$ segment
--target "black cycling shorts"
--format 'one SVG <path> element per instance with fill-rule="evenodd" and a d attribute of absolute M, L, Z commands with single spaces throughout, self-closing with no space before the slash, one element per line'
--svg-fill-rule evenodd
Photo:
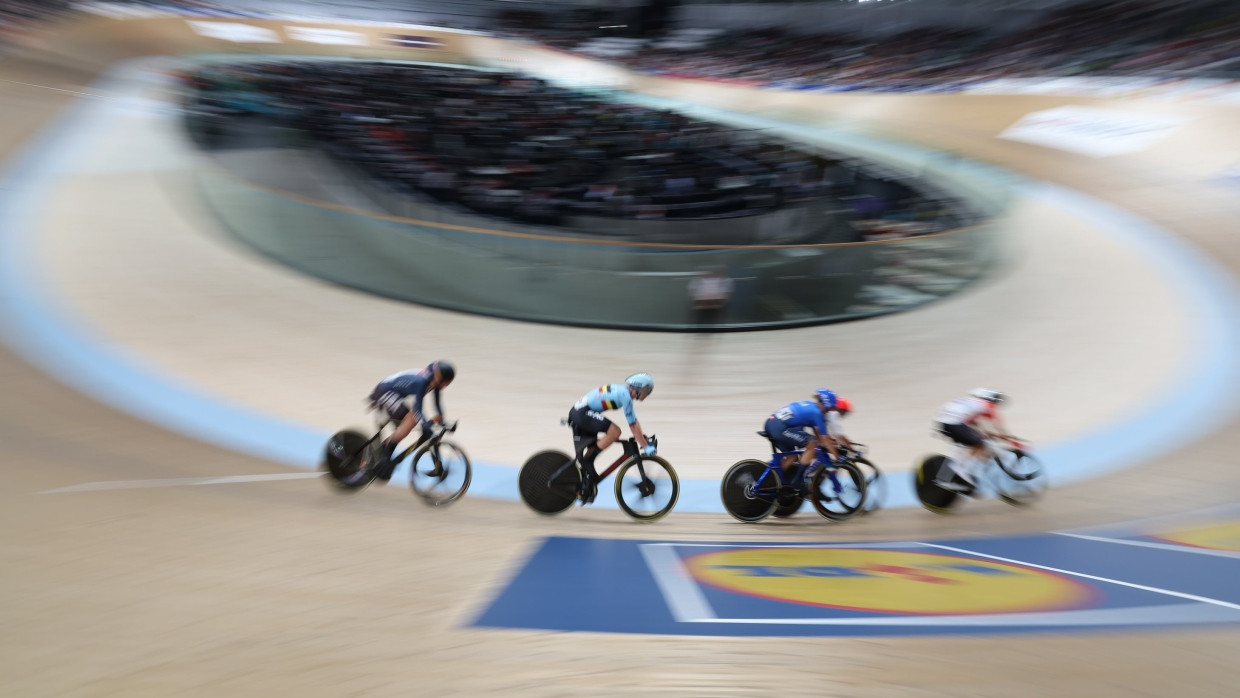
<path fill-rule="evenodd" d="M 967 447 L 973 447 L 982 444 L 984 439 L 980 432 L 976 429 L 966 424 L 945 424 L 939 423 L 939 430 L 957 443 Z"/>
<path fill-rule="evenodd" d="M 802 427 L 790 427 L 777 418 L 771 417 L 765 422 L 765 429 L 771 439 L 781 451 L 803 450 L 809 445 L 812 435 Z"/>
<path fill-rule="evenodd" d="M 587 436 L 596 439 L 597 435 L 608 431 L 614 426 L 613 422 L 600 413 L 584 406 L 572 408 L 568 416 L 568 422 L 572 426 L 574 435 Z"/>
<path fill-rule="evenodd" d="M 399 423 L 409 414 L 410 410 L 404 401 L 404 396 L 394 391 L 388 390 L 378 385 L 368 398 L 375 407 L 384 411 L 395 421 Z"/>

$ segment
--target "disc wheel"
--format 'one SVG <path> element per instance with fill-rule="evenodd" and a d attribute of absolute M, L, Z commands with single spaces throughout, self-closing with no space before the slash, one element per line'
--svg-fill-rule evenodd
<path fill-rule="evenodd" d="M 936 513 L 949 513 L 959 496 L 957 492 L 944 489 L 935 484 L 941 470 L 945 467 L 950 467 L 947 463 L 948 459 L 944 456 L 939 454 L 934 454 L 923 458 L 914 473 L 914 487 L 919 500 L 926 509 Z"/>
<path fill-rule="evenodd" d="M 370 437 L 353 430 L 344 430 L 333 435 L 326 444 L 324 464 L 335 487 L 344 492 L 357 492 L 369 485 L 374 479 L 378 455 L 374 446 L 378 437 Z"/>
<path fill-rule="evenodd" d="M 570 465 L 557 476 L 555 482 L 550 482 L 554 473 L 567 463 L 571 463 L 572 457 L 559 451 L 542 451 L 529 458 L 522 467 L 519 474 L 519 491 L 523 501 L 536 512 L 547 515 L 558 514 L 569 508 L 576 501 L 580 485 L 580 470 L 574 465 Z"/>
<path fill-rule="evenodd" d="M 456 444 L 446 441 L 426 443 L 417 449 L 411 457 L 410 483 L 413 491 L 427 503 L 433 506 L 441 506 L 449 504 L 457 500 L 465 494 L 472 480 L 472 470 L 469 458 Z"/>
<path fill-rule="evenodd" d="M 724 476 L 721 483 L 721 497 L 723 505 L 730 515 L 741 522 L 757 522 L 769 516 L 776 508 L 776 494 L 781 484 L 777 471 L 773 469 L 767 472 L 767 464 L 756 460 L 744 460 L 733 465 Z"/>
<path fill-rule="evenodd" d="M 866 494 L 866 478 L 854 464 L 841 462 L 831 467 L 821 467 L 814 473 L 810 486 L 811 498 L 815 508 L 821 516 L 832 520 L 841 521 L 850 518 L 860 512 L 865 502 Z"/>
<path fill-rule="evenodd" d="M 679 480 L 674 468 L 659 456 L 643 456 L 640 460 L 624 464 L 617 473 L 615 483 L 615 493 L 618 504 L 630 517 L 643 522 L 650 522 L 660 519 L 673 509 L 679 494 Z"/>

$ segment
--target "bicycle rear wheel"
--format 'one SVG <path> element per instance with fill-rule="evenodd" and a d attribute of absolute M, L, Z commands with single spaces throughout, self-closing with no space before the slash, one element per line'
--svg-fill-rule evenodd
<path fill-rule="evenodd" d="M 960 494 L 940 487 L 935 483 L 943 467 L 951 467 L 946 456 L 939 454 L 924 457 L 914 473 L 914 485 L 917 496 L 925 508 L 936 513 L 947 513 L 955 503 Z"/>
<path fill-rule="evenodd" d="M 810 488 L 811 500 L 820 515 L 831 520 L 840 521 L 850 518 L 862 510 L 866 497 L 866 478 L 854 464 L 842 462 L 830 467 L 821 467 L 816 470 L 811 481 Z"/>
<path fill-rule="evenodd" d="M 378 436 L 370 437 L 353 430 L 344 430 L 336 433 L 329 439 L 325 448 L 325 457 L 324 464 L 334 485 L 343 492 L 357 492 L 369 485 L 375 477 L 375 467 L 377 460 L 377 455 L 372 447 Z"/>
<path fill-rule="evenodd" d="M 630 517 L 644 522 L 651 522 L 663 517 L 672 510 L 678 498 L 679 482 L 676 472 L 668 462 L 658 456 L 643 456 L 637 461 L 632 461 L 621 467 L 616 476 L 615 493 L 618 504 Z"/>
<path fill-rule="evenodd" d="M 1022 506 L 1031 504 L 1042 496 L 1048 487 L 1048 481 L 1044 469 L 1036 458 L 1022 450 L 998 454 L 994 460 L 999 471 L 992 480 L 1001 500 L 1014 506 Z"/>
<path fill-rule="evenodd" d="M 724 476 L 721 483 L 721 497 L 723 505 L 730 515 L 741 522 L 754 522 L 762 520 L 771 514 L 776 507 L 776 494 L 781 484 L 778 473 L 773 468 L 767 475 L 767 464 L 757 460 L 743 460 L 733 465 Z"/>
<path fill-rule="evenodd" d="M 562 452 L 550 450 L 537 453 L 524 463 L 519 474 L 519 491 L 523 501 L 532 509 L 541 514 L 552 515 L 557 514 L 572 506 L 577 497 L 580 486 L 580 472 L 576 465 L 572 464 L 572 457 Z M 569 464 L 552 483 L 551 478 L 565 463 Z"/>
<path fill-rule="evenodd" d="M 440 506 L 452 503 L 464 495 L 472 481 L 472 470 L 469 458 L 456 444 L 448 441 L 427 442 L 413 452 L 411 459 L 410 482 L 413 491 L 427 503 L 433 506 Z"/>

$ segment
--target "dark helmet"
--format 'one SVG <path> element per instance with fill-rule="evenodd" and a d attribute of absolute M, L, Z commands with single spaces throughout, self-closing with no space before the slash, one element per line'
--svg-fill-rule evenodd
<path fill-rule="evenodd" d="M 452 363 L 445 360 L 439 360 L 432 364 L 432 369 L 438 372 L 439 376 L 445 383 L 449 383 L 453 381 L 456 373 L 455 368 Z"/>

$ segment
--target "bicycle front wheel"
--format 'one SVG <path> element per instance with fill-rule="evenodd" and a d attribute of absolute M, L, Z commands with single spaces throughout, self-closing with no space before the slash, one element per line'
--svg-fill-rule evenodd
<path fill-rule="evenodd" d="M 1001 500 L 1015 506 L 1022 506 L 1031 504 L 1043 495 L 1048 486 L 1048 480 L 1044 469 L 1036 458 L 1024 451 L 1000 453 L 994 460 L 1000 472 L 995 475 L 993 482 Z"/>
<path fill-rule="evenodd" d="M 820 515 L 831 520 L 840 521 L 850 518 L 860 511 L 865 503 L 867 486 L 866 479 L 858 467 L 850 463 L 838 463 L 831 467 L 819 467 L 812 477 L 810 489 L 812 502 Z"/>
<path fill-rule="evenodd" d="M 679 492 L 679 480 L 674 468 L 659 456 L 644 456 L 637 460 L 632 460 L 621 467 L 616 476 L 615 493 L 618 504 L 628 515 L 637 520 L 647 522 L 658 520 L 671 511 L 677 501 Z"/>
<path fill-rule="evenodd" d="M 861 513 L 868 513 L 882 508 L 885 503 L 887 494 L 887 479 L 877 466 L 863 457 L 854 457 L 851 462 L 857 466 L 865 477 L 866 481 L 866 496 L 864 505 Z"/>
<path fill-rule="evenodd" d="M 440 506 L 452 503 L 464 495 L 472 481 L 472 470 L 470 461 L 466 454 L 454 443 L 445 441 L 427 443 L 416 449 L 411 458 L 410 484 L 414 492 L 427 503 L 433 506 Z"/>
<path fill-rule="evenodd" d="M 776 496 L 781 484 L 776 468 L 768 470 L 767 464 L 757 460 L 743 460 L 733 465 L 724 476 L 721 483 L 721 497 L 724 507 L 733 518 L 743 522 L 755 522 L 764 519 L 774 511 L 777 505 Z"/>
<path fill-rule="evenodd" d="M 569 508 L 576 501 L 581 481 L 581 475 L 571 456 L 559 451 L 548 450 L 537 453 L 524 463 L 519 474 L 519 491 L 523 501 L 536 512 L 547 515 L 558 514 Z"/>

